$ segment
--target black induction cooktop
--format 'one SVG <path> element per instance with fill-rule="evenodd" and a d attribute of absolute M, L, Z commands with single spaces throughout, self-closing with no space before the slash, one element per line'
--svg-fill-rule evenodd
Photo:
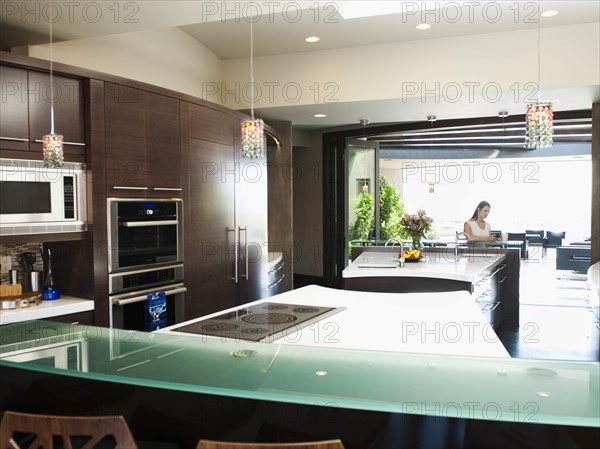
<path fill-rule="evenodd" d="M 307 305 L 264 302 L 219 315 L 174 329 L 173 331 L 241 340 L 256 341 L 274 340 L 283 337 L 326 317 L 342 311 L 343 307 L 338 308 Z"/>

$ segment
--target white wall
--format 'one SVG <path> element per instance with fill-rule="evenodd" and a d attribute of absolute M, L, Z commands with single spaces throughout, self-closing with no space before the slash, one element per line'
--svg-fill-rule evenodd
<path fill-rule="evenodd" d="M 412 102 L 423 97 L 449 104 L 435 95 L 445 95 L 451 100 L 459 93 L 460 101 L 450 102 L 449 107 L 462 107 L 472 92 L 479 97 L 487 87 L 486 96 L 491 103 L 499 85 L 503 93 L 498 108 L 506 108 L 505 100 L 521 104 L 533 93 L 526 83 L 538 83 L 537 30 L 531 30 L 392 43 L 350 48 L 258 57 L 254 58 L 254 80 L 260 87 L 260 95 L 255 100 L 256 108 L 323 103 L 332 100 L 343 102 L 388 99 L 407 99 Z M 54 43 L 54 59 L 59 62 L 122 76 L 179 91 L 236 109 L 249 109 L 252 96 L 248 58 L 222 61 L 205 47 L 177 27 Z M 541 33 L 541 92 L 570 88 L 597 87 L 600 83 L 600 23 L 591 23 L 563 27 L 543 28 Z M 29 56 L 49 59 L 49 45 L 29 47 Z M 569 109 L 569 105 L 554 104 L 556 110 Z"/>
<path fill-rule="evenodd" d="M 164 29 L 138 32 L 62 42 L 53 44 L 53 57 L 54 61 L 120 76 L 131 79 L 170 89 L 198 97 L 202 97 L 204 83 L 220 83 L 223 75 L 222 61 L 205 47 L 186 33 L 177 28 Z M 50 59 L 49 45 L 29 46 L 28 56 L 44 59 Z"/>
<path fill-rule="evenodd" d="M 521 96 L 519 103 L 524 103 L 523 93 L 532 93 L 531 89 L 525 92 L 517 92 L 528 83 L 538 83 L 537 31 L 531 30 L 392 43 L 359 47 L 260 57 L 254 59 L 254 80 L 263 88 L 255 103 L 256 107 L 273 107 L 291 104 L 313 104 L 315 100 L 315 87 L 317 82 L 321 95 L 318 100 L 324 102 L 324 95 L 334 91 L 325 87 L 326 83 L 333 83 L 336 89 L 335 98 L 341 102 L 386 99 L 414 98 L 426 94 L 425 89 L 435 89 L 438 82 L 440 92 L 452 97 L 454 90 L 444 88 L 458 82 L 463 97 L 469 95 L 470 83 L 480 83 L 472 87 L 473 92 L 481 93 L 483 87 L 499 85 L 508 97 Z M 600 82 L 600 25 L 596 23 L 542 29 L 541 38 L 541 90 L 572 87 L 597 86 Z M 224 61 L 224 83 L 230 91 L 239 85 L 241 95 L 229 95 L 223 103 L 232 108 L 248 107 L 252 93 L 243 91 L 249 83 L 249 62 L 246 58 Z M 409 94 L 410 83 L 415 83 L 419 91 L 415 94 Z M 493 90 L 487 94 L 491 98 L 494 94 Z"/>

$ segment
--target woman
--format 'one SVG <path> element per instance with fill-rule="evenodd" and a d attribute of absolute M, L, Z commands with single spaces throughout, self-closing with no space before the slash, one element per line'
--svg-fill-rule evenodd
<path fill-rule="evenodd" d="M 470 220 L 466 221 L 464 224 L 464 231 L 469 237 L 469 241 L 495 241 L 500 240 L 501 237 L 497 236 L 492 236 L 490 233 L 491 229 L 491 225 L 487 222 L 485 220 L 489 214 L 490 210 L 490 204 L 486 201 L 481 201 L 477 206 Z"/>

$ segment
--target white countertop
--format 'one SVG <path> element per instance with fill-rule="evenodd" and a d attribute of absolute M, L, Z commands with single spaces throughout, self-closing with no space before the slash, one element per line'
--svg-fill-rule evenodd
<path fill-rule="evenodd" d="M 265 344 L 288 344 L 325 347 L 337 349 L 353 349 L 421 353 L 477 356 L 510 357 L 469 293 L 465 292 L 421 293 L 376 293 L 341 290 L 311 285 L 251 303 L 251 305 L 267 302 L 333 307 L 346 307 L 341 311 L 303 328 L 291 328 L 284 337 Z M 162 329 L 155 332 L 189 336 L 195 334 L 176 332 L 173 329 L 245 307 L 239 306 Z M 201 338 L 220 339 L 216 337 L 197 335 Z"/>
<path fill-rule="evenodd" d="M 400 268 L 398 260 L 393 259 L 393 254 L 389 252 L 363 252 L 343 270 L 343 278 L 378 277 L 416 277 L 445 279 L 469 282 L 474 282 L 477 278 L 478 274 L 492 267 L 506 257 L 502 254 L 470 255 L 463 255 L 456 261 L 453 255 L 442 253 L 427 253 L 425 260 L 418 262 L 405 262 L 404 267 Z"/>
<path fill-rule="evenodd" d="M 94 310 L 94 300 L 83 299 L 69 296 L 61 296 L 61 299 L 43 301 L 38 305 L 19 309 L 9 310 L 0 310 L 0 325 L 16 323 L 32 320 L 43 319 L 80 312 Z"/>

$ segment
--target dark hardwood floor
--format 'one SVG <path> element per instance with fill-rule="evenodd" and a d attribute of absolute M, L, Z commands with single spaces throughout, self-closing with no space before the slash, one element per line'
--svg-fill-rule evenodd
<path fill-rule="evenodd" d="M 585 274 L 563 271 L 557 271 L 555 267 L 556 253 L 554 249 L 549 249 L 545 258 L 539 253 L 534 252 L 531 258 L 521 264 L 520 307 L 520 328 L 515 332 L 506 332 L 498 333 L 502 342 L 513 357 L 537 359 L 596 361 L 600 360 L 600 324 L 588 304 L 588 293 Z"/>

